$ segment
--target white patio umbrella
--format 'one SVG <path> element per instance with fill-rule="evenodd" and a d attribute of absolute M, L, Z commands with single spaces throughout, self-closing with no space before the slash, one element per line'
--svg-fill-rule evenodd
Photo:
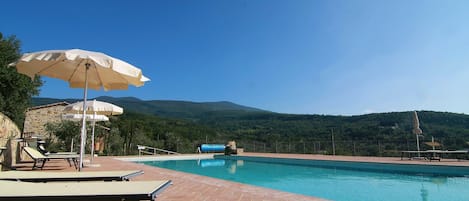
<path fill-rule="evenodd" d="M 68 105 L 64 108 L 64 112 L 71 113 L 83 112 L 84 104 L 85 106 L 87 115 L 88 114 L 95 114 L 95 113 L 99 115 L 118 115 L 123 114 L 123 108 L 113 104 L 106 102 L 94 100 L 90 101 L 86 101 L 86 104 L 82 101 L 76 102 Z"/>
<path fill-rule="evenodd" d="M 86 114 L 86 118 L 85 116 L 86 121 L 93 121 L 98 122 L 105 121 L 109 121 L 109 119 L 107 116 L 103 115 L 96 115 Z M 62 117 L 63 120 L 74 121 L 80 121 L 83 119 L 83 115 L 81 114 L 63 114 Z"/>
<path fill-rule="evenodd" d="M 96 119 L 99 115 L 118 115 L 123 114 L 123 108 L 120 107 L 116 105 L 109 103 L 106 102 L 93 100 L 94 101 L 86 101 L 84 104 L 83 101 L 78 102 L 68 105 L 64 108 L 64 112 L 78 112 L 83 113 L 84 107 L 85 109 L 87 114 L 92 114 L 92 119 Z M 93 121 L 92 139 L 91 146 L 91 162 L 93 161 L 94 157 L 94 141 L 95 137 L 94 132 L 95 121 Z M 86 135 L 85 138 L 86 140 Z"/>
<path fill-rule="evenodd" d="M 150 80 L 143 75 L 140 69 L 130 64 L 102 53 L 82 50 L 78 49 L 72 49 L 70 50 L 51 50 L 25 54 L 16 62 L 9 65 L 16 66 L 18 72 L 27 75 L 33 79 L 37 75 L 50 77 L 60 79 L 67 81 L 72 88 L 84 88 L 83 107 L 86 108 L 85 104 L 87 99 L 87 92 L 88 88 L 97 90 L 101 89 L 108 90 L 114 90 L 118 89 L 123 90 L 128 89 L 128 85 L 139 86 L 143 86 L 144 82 Z M 86 110 L 83 110 L 83 114 L 81 135 L 80 158 L 79 171 L 83 168 L 84 139 L 86 135 L 86 122 L 85 118 Z"/>
<path fill-rule="evenodd" d="M 419 126 L 419 119 L 416 111 L 414 111 L 413 114 L 413 133 L 416 135 L 417 149 L 418 152 L 417 153 L 418 157 L 420 157 L 420 153 L 419 136 L 423 133 Z"/>

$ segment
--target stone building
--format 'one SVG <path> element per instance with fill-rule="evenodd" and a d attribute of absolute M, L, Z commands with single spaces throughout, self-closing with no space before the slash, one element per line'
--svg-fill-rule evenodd
<path fill-rule="evenodd" d="M 32 107 L 27 110 L 25 117 L 24 125 L 23 134 L 25 138 L 31 137 L 35 135 L 40 135 L 45 137 L 49 135 L 48 134 L 44 126 L 48 123 L 60 122 L 62 117 L 63 111 L 66 106 L 70 104 L 66 102 L 60 102 L 44 105 Z"/>
<path fill-rule="evenodd" d="M 23 133 L 23 137 L 26 139 L 30 139 L 38 136 L 54 140 L 55 136 L 48 133 L 45 126 L 48 123 L 54 123 L 62 121 L 62 115 L 64 114 L 63 109 L 70 103 L 64 102 L 59 102 L 50 104 L 37 106 L 29 108 L 26 112 L 25 117 Z M 97 137 L 95 144 L 95 150 L 99 153 L 103 153 L 105 141 L 104 137 Z M 109 129 L 104 127 L 102 128 Z"/>

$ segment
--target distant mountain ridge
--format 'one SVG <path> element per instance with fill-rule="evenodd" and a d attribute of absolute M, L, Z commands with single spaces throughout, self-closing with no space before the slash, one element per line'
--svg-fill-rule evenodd
<path fill-rule="evenodd" d="M 269 112 L 269 111 L 237 104 L 228 101 L 210 102 L 197 102 L 185 101 L 163 100 L 148 100 L 150 101 L 143 100 L 133 97 L 120 97 L 118 98 L 106 96 L 95 97 L 94 99 L 111 103 L 123 107 L 125 111 L 129 111 L 173 118 L 193 119 L 197 119 L 203 114 L 215 112 L 244 112 L 248 113 L 253 112 Z M 65 101 L 66 102 L 73 103 L 82 100 L 80 99 L 61 99 L 49 98 L 33 97 L 32 100 L 33 106 L 43 105 L 48 104 Z"/>

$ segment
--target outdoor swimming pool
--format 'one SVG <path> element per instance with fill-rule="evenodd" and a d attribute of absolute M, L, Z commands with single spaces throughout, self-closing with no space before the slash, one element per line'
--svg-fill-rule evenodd
<path fill-rule="evenodd" d="M 423 201 L 469 201 L 469 178 L 462 176 L 436 175 L 407 173 L 403 174 L 390 171 L 367 171 L 359 170 L 360 163 L 355 163 L 353 168 L 343 168 L 343 166 L 331 167 L 323 167 L 312 165 L 295 165 L 283 163 L 263 162 L 248 160 L 236 160 L 219 158 L 219 159 L 185 160 L 150 161 L 138 162 L 148 165 L 180 171 L 248 184 L 284 191 L 339 201 L 394 201 L 398 200 Z"/>

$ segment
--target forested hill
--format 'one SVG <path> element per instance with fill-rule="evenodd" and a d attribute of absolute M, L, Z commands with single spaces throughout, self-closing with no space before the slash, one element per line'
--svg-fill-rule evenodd
<path fill-rule="evenodd" d="M 236 140 L 241 146 L 250 147 L 251 151 L 258 151 L 260 143 L 262 151 L 275 152 L 313 153 L 320 150 L 331 152 L 330 142 L 332 133 L 337 144 L 336 153 L 341 154 L 379 155 L 391 150 L 404 150 L 415 149 L 415 137 L 412 133 L 412 111 L 381 113 L 351 116 L 281 114 L 235 104 L 228 102 L 220 102 L 200 103 L 181 101 L 144 101 L 134 98 L 124 98 L 98 97 L 97 100 L 110 102 L 123 107 L 126 112 L 117 119 L 122 122 L 140 121 L 141 129 L 149 131 L 145 135 L 152 139 L 160 139 L 154 142 L 149 141 L 141 142 L 149 145 L 153 144 L 172 150 L 192 150 L 195 143 L 204 142 L 223 143 L 229 140 Z M 422 143 L 430 141 L 432 137 L 444 145 L 443 149 L 469 149 L 469 115 L 444 112 L 424 111 L 418 111 L 420 122 L 420 127 L 423 131 Z M 33 101 L 35 105 L 39 105 L 63 101 L 72 103 L 79 100 L 34 98 Z M 169 139 L 177 139 L 178 145 L 168 145 L 174 141 Z M 164 145 L 158 145 L 157 141 L 161 143 L 161 139 L 166 139 Z"/>
<path fill-rule="evenodd" d="M 298 115 L 271 113 L 260 113 L 242 114 L 237 116 L 214 113 L 210 116 L 205 116 L 200 123 L 216 130 L 231 139 L 241 142 L 252 150 L 256 151 L 298 153 L 332 153 L 331 139 L 332 135 L 335 141 L 335 153 L 345 155 L 368 155 L 373 156 L 398 155 L 399 150 L 416 150 L 416 137 L 412 132 L 413 127 L 412 122 L 412 111 L 400 112 L 381 113 L 352 116 L 310 115 Z M 433 138 L 443 146 L 436 149 L 450 150 L 469 149 L 469 115 L 442 112 L 424 111 L 418 111 L 420 126 L 424 133 L 419 137 L 422 150 L 431 149 L 425 142 L 430 142 Z"/>
<path fill-rule="evenodd" d="M 234 112 L 238 113 L 255 112 L 268 112 L 263 110 L 255 108 L 240 105 L 226 101 L 214 102 L 196 102 L 182 101 L 160 100 L 153 100 L 147 101 L 132 97 L 127 97 L 117 98 L 105 96 L 95 97 L 96 100 L 108 102 L 123 107 L 124 111 L 154 115 L 162 117 L 198 120 L 199 118 L 207 113 L 216 112 L 227 112 L 231 113 Z M 69 103 L 73 103 L 82 100 L 76 99 L 64 99 L 42 98 L 36 98 L 38 97 L 32 99 L 33 105 L 36 106 L 65 101 Z"/>

